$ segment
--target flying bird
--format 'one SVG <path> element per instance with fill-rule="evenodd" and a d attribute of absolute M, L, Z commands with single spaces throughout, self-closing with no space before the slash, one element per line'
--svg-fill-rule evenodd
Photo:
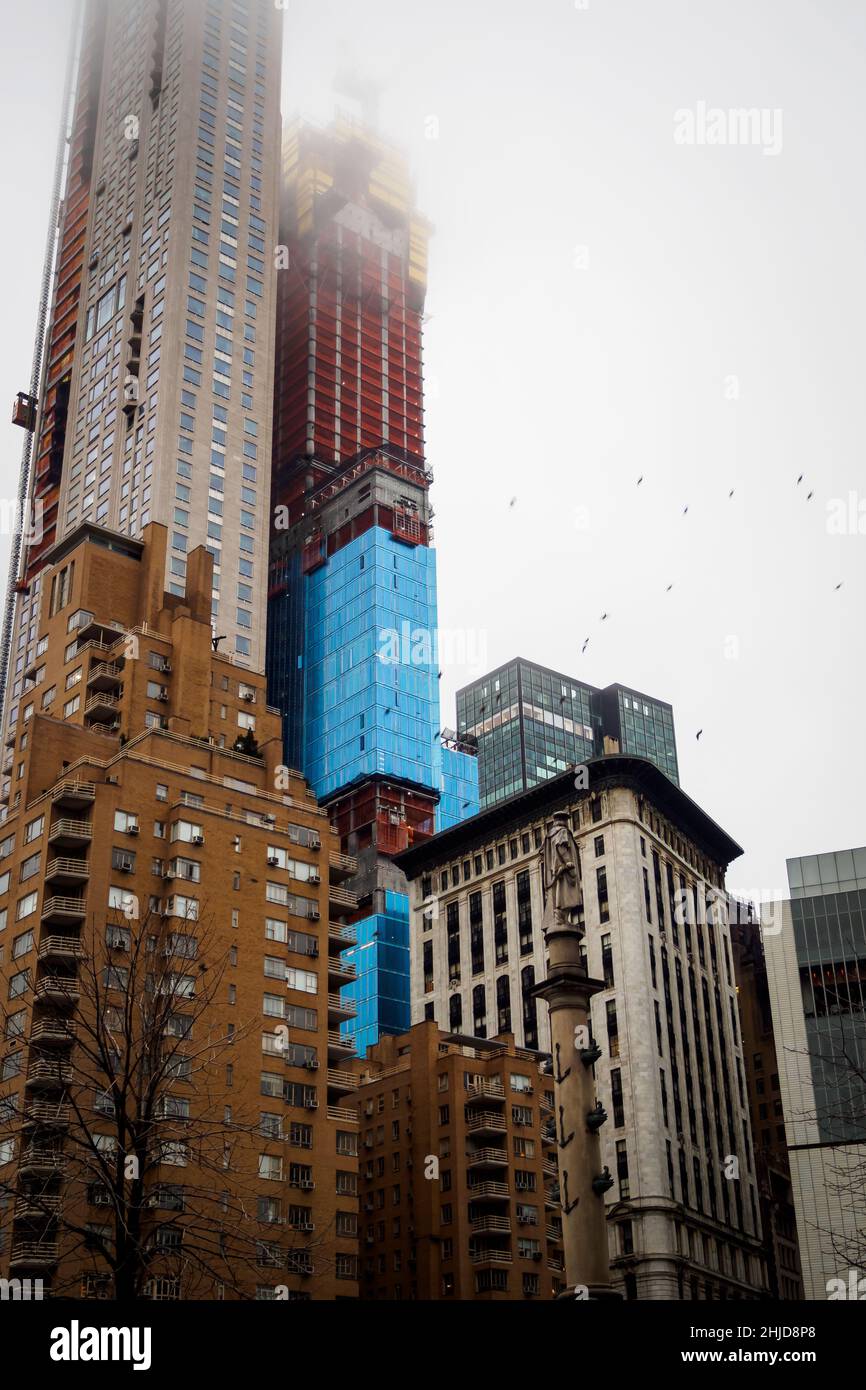
<path fill-rule="evenodd" d="M 807 500 L 811 500 L 814 495 L 813 491 L 810 491 L 807 495 Z"/>
<path fill-rule="evenodd" d="M 642 475 L 638 478 L 636 486 L 638 486 L 639 487 L 642 483 L 644 479 L 643 480 L 643 475 Z"/>
<path fill-rule="evenodd" d="M 844 581 L 836 585 L 834 591 L 839 591 L 843 586 Z"/>
<path fill-rule="evenodd" d="M 703 729 L 702 729 L 697 732 L 696 736 L 696 740 L 699 741 L 702 735 L 703 731 Z"/>
<path fill-rule="evenodd" d="M 804 476 L 801 472 L 797 480 L 797 484 L 799 487 L 799 485 L 803 480 Z"/>
<path fill-rule="evenodd" d="M 605 621 L 608 617 L 607 611 L 601 615 L 600 621 Z"/>
<path fill-rule="evenodd" d="M 728 493 L 729 499 L 733 498 L 735 490 L 733 489 Z"/>
<path fill-rule="evenodd" d="M 686 505 L 683 510 L 683 515 L 687 514 L 689 510 L 689 506 L 687 505 Z"/>
<path fill-rule="evenodd" d="M 669 584 L 666 589 L 667 593 L 671 592 L 672 588 L 673 588 L 673 584 Z"/>
<path fill-rule="evenodd" d="M 585 641 L 581 649 L 581 654 L 584 654 L 590 642 L 589 636 Z"/>
<path fill-rule="evenodd" d="M 517 500 L 516 496 L 511 499 L 509 506 L 513 509 L 516 504 Z"/>

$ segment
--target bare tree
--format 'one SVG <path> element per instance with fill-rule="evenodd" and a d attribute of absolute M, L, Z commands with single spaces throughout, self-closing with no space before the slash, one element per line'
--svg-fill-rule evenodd
<path fill-rule="evenodd" d="M 252 1298 L 265 1269 L 305 1274 L 327 1233 L 319 1232 L 315 1243 L 301 1230 L 287 1239 L 279 1202 L 264 1196 L 259 1154 L 280 1135 L 262 1128 L 261 1117 L 227 1105 L 226 1066 L 239 1042 L 259 1025 L 257 1018 L 232 1030 L 221 1019 L 228 953 L 219 948 L 212 924 L 151 914 L 138 921 L 130 910 L 108 913 L 113 922 L 80 938 L 55 946 L 57 960 L 36 984 L 31 1034 L 4 1062 L 4 1081 L 22 1072 L 28 1040 L 26 1099 L 0 1096 L 0 1145 L 12 1143 L 17 1161 L 0 1166 L 0 1193 L 13 1198 L 15 1226 L 13 1249 L 21 1254 L 57 1256 L 51 1294 L 78 1296 L 84 1291 L 123 1302 L 149 1297 Z M 5 1035 L 15 1037 L 14 1015 L 7 1013 Z"/>
<path fill-rule="evenodd" d="M 817 1141 L 822 1146 L 828 1191 L 844 1218 L 844 1228 L 815 1224 L 814 1229 L 839 1261 L 841 1266 L 866 1274 L 866 1016 L 863 1012 L 860 974 L 855 951 L 851 946 L 849 963 L 832 974 L 825 970 L 813 990 L 813 1013 L 815 1029 L 807 1049 L 787 1049 L 797 1055 L 796 1066 L 808 1070 L 816 1093 L 816 1109 L 787 1118 L 810 1123 L 817 1128 Z"/>

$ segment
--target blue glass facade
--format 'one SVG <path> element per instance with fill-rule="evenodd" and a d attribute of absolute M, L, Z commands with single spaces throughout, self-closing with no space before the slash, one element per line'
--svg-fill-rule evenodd
<path fill-rule="evenodd" d="M 430 635 L 435 634 L 437 609 L 435 553 L 427 547 L 403 545 L 382 528 L 373 528 L 350 542 L 307 578 L 306 589 L 303 770 L 320 800 L 370 775 L 388 774 L 425 787 L 439 788 L 441 756 L 437 670 Z"/>
<path fill-rule="evenodd" d="M 341 1024 L 341 1032 L 354 1041 L 358 1055 L 363 1056 L 382 1034 L 399 1034 L 408 1030 L 410 1023 L 410 994 L 409 897 L 401 893 L 385 891 L 385 912 L 375 914 L 356 924 L 358 943 L 344 953 L 344 959 L 357 967 L 357 980 L 342 989 L 342 998 L 355 1002 L 357 1009 L 356 1020 Z"/>
<path fill-rule="evenodd" d="M 436 832 L 443 831 L 477 814 L 479 810 L 479 761 L 477 756 L 447 746 L 442 748 L 442 768 L 440 788 L 440 800 L 436 810 Z"/>
<path fill-rule="evenodd" d="M 439 796 L 434 828 L 443 830 L 478 812 L 478 764 L 474 756 L 443 745 L 440 732 L 436 565 L 435 551 L 423 545 L 409 546 L 381 527 L 374 527 L 349 541 L 305 576 L 296 549 L 272 564 L 273 593 L 269 607 L 268 655 L 270 698 L 284 710 L 286 762 L 302 771 L 320 801 L 375 777 L 391 777 Z M 344 996 L 357 1005 L 357 1019 L 342 1025 L 343 1034 L 353 1037 L 360 1055 L 383 1033 L 401 1033 L 409 1028 L 409 897 L 389 889 L 379 893 L 375 904 L 386 908 L 355 924 L 359 943 L 345 955 L 358 969 L 358 981 L 344 988 Z"/>

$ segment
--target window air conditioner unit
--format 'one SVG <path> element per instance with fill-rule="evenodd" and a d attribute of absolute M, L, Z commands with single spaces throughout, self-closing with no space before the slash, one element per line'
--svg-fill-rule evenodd
<path fill-rule="evenodd" d="M 267 865 L 271 867 L 279 867 L 279 860 L 277 856 L 267 856 Z"/>
<path fill-rule="evenodd" d="M 311 1070 L 319 1070 L 319 1064 L 318 1060 L 310 1059 L 305 1062 L 306 1069 Z"/>
<path fill-rule="evenodd" d="M 120 871 L 128 874 L 133 872 L 133 865 L 129 862 L 124 862 L 119 865 Z"/>
<path fill-rule="evenodd" d="M 241 697 L 242 700 L 248 703 L 254 703 L 255 697 L 253 692 L 247 691 Z"/>
<path fill-rule="evenodd" d="M 310 841 L 309 848 L 317 850 L 321 848 L 321 839 L 318 837 L 313 837 Z"/>
<path fill-rule="evenodd" d="M 304 1106 L 306 1109 L 313 1110 L 318 1108 L 318 1099 L 309 1099 L 305 1101 Z"/>
<path fill-rule="evenodd" d="M 164 688 L 159 692 L 157 699 L 161 702 L 168 702 L 169 698 L 169 691 Z"/>
<path fill-rule="evenodd" d="M 205 843 L 203 835 L 193 835 L 191 843 L 199 847 Z"/>
<path fill-rule="evenodd" d="M 171 664 L 168 660 L 164 660 L 161 669 L 164 674 L 171 674 L 172 670 Z"/>
<path fill-rule="evenodd" d="M 319 948 L 317 943 L 314 943 L 310 948 L 308 953 L 310 958 L 317 958 L 319 955 Z"/>
<path fill-rule="evenodd" d="M 136 824 L 132 824 L 127 827 L 127 835 L 133 836 L 137 836 L 139 833 L 139 826 Z"/>
<path fill-rule="evenodd" d="M 314 1180 L 310 1179 L 306 1179 L 301 1181 L 299 1185 L 302 1190 L 314 1190 L 315 1186 Z"/>
<path fill-rule="evenodd" d="M 314 906 L 311 909 L 308 916 L 309 920 L 320 920 L 320 913 L 319 908 Z"/>
<path fill-rule="evenodd" d="M 309 876 L 308 882 L 315 884 L 319 884 L 322 880 L 318 871 L 312 871 Z"/>

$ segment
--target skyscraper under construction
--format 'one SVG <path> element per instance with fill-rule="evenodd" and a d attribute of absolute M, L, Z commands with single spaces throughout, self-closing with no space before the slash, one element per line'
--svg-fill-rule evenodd
<path fill-rule="evenodd" d="M 442 739 L 438 689 L 436 572 L 423 435 L 422 327 L 427 278 L 428 225 L 416 211 L 404 157 L 366 129 L 341 118 L 325 131 L 305 126 L 289 128 L 284 139 L 281 238 L 288 259 L 278 288 L 273 490 L 275 525 L 271 550 L 268 661 L 270 698 L 284 710 L 287 762 L 302 769 L 329 810 L 347 852 L 359 857 L 360 873 L 353 885 L 367 914 L 358 924 L 358 1044 L 361 1051 L 382 1032 L 402 1032 L 409 1024 L 408 902 L 403 878 L 389 857 L 477 808 L 477 769 L 472 753 Z"/>

